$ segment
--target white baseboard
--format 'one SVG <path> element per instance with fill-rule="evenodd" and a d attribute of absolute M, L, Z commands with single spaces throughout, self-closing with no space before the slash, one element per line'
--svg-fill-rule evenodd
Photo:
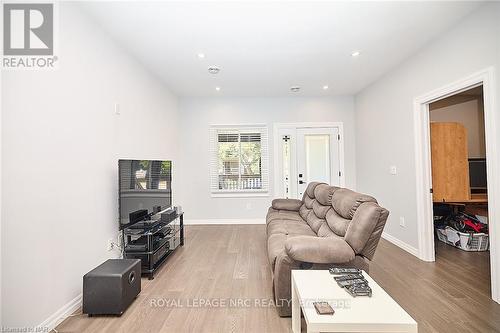
<path fill-rule="evenodd" d="M 393 236 L 383 232 L 382 234 L 382 238 L 388 241 L 402 249 L 411 254 L 419 258 L 419 253 L 418 249 L 398 239 Z"/>
<path fill-rule="evenodd" d="M 79 309 L 82 305 L 82 294 L 80 294 L 58 310 L 38 326 L 38 327 L 46 329 L 50 332 L 52 330 L 69 316 Z"/>
<path fill-rule="evenodd" d="M 265 224 L 265 220 L 266 219 L 263 218 L 259 219 L 185 219 L 184 222 L 185 225 L 204 225 L 227 224 Z"/>

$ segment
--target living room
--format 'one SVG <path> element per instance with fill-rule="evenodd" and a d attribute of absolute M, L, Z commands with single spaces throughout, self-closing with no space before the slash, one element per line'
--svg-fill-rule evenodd
<path fill-rule="evenodd" d="M 29 3 L 4 0 L 1 84 L 0 327 L 5 331 L 106 332 L 324 331 L 443 332 L 500 332 L 500 231 L 495 222 L 499 220 L 500 194 L 498 143 L 499 139 L 500 5 L 496 2 L 188 2 L 138 1 Z M 474 239 L 468 225 L 487 225 L 487 248 L 462 250 L 472 242 L 440 241 L 433 224 L 435 219 L 431 157 L 430 104 L 480 86 L 484 111 L 485 161 L 482 167 L 488 186 L 485 213 L 474 215 L 462 210 L 475 201 L 438 200 L 451 208 L 450 216 L 468 213 L 461 233 Z M 123 223 L 124 191 L 121 172 L 129 165 L 136 168 L 133 177 L 150 173 L 158 160 L 166 169 L 168 200 L 148 207 L 148 217 L 172 212 L 183 237 L 148 275 L 141 260 L 142 278 L 129 280 L 141 289 L 121 315 L 89 310 L 84 303 L 94 296 L 99 307 L 105 305 L 106 293 L 91 293 L 84 276 L 109 259 L 129 258 L 126 229 L 133 226 L 128 211 Z M 340 288 L 329 268 L 350 268 L 362 275 L 361 289 Z M 335 313 L 321 315 L 309 301 L 320 302 Z M 136 191 L 140 178 L 127 189 Z"/>

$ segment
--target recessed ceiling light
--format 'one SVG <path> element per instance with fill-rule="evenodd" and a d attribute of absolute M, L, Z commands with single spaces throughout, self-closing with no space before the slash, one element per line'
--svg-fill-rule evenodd
<path fill-rule="evenodd" d="M 326 90 L 330 87 L 328 85 L 324 85 L 323 88 L 323 90 Z"/>
<path fill-rule="evenodd" d="M 360 51 L 353 51 L 351 54 L 352 57 L 358 57 L 360 55 Z"/>
<path fill-rule="evenodd" d="M 300 86 L 293 86 L 289 89 L 293 92 L 299 92 L 300 90 Z"/>
<path fill-rule="evenodd" d="M 202 59 L 205 58 L 205 54 L 203 53 L 198 53 L 197 57 L 198 55 L 198 58 Z"/>
<path fill-rule="evenodd" d="M 208 68 L 208 72 L 211 74 L 218 74 L 220 70 L 221 69 L 217 66 L 211 66 Z"/>
<path fill-rule="evenodd" d="M 216 92 L 217 91 L 220 91 L 220 87 L 216 86 L 218 87 L 215 87 Z"/>

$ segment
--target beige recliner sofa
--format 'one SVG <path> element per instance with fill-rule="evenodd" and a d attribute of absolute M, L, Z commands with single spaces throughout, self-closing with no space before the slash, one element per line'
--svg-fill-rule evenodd
<path fill-rule="evenodd" d="M 379 206 L 376 200 L 370 196 L 354 192 L 348 189 L 331 186 L 321 183 L 313 182 L 308 185 L 302 200 L 290 199 L 274 199 L 267 215 L 267 247 L 269 260 L 273 274 L 273 284 L 275 301 L 280 316 L 291 316 L 290 302 L 291 296 L 291 269 L 324 269 L 334 266 L 341 266 L 358 267 L 368 272 L 368 263 L 373 257 L 387 219 L 389 212 L 385 209 Z"/>

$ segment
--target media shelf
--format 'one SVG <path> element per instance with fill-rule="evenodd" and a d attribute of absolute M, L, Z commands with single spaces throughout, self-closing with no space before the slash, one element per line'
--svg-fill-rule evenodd
<path fill-rule="evenodd" d="M 155 222 L 139 223 L 123 229 L 123 238 L 125 243 L 124 252 L 124 258 L 129 259 L 141 259 L 141 265 L 142 275 L 146 275 L 152 280 L 156 271 L 177 248 L 184 245 L 183 212 L 174 216 L 170 222 L 164 222 L 160 220 Z"/>

